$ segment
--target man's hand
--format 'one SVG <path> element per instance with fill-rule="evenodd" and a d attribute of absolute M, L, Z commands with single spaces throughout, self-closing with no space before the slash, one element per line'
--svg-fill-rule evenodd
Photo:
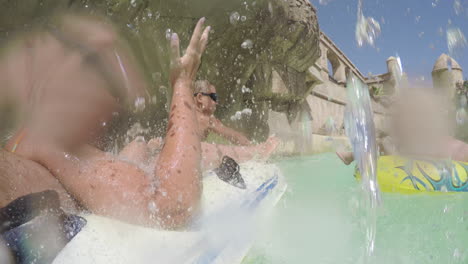
<path fill-rule="evenodd" d="M 205 18 L 201 18 L 198 22 L 195 29 L 193 34 L 189 45 L 184 56 L 182 58 L 180 55 L 180 43 L 178 35 L 176 33 L 172 34 L 171 39 L 171 71 L 170 75 L 171 83 L 174 86 L 177 81 L 181 80 L 190 81 L 194 81 L 201 61 L 201 57 L 206 48 L 211 27 L 209 26 L 203 30 Z"/>

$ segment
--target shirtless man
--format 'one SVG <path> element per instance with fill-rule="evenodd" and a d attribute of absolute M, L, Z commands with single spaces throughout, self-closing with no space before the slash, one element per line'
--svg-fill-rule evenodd
<path fill-rule="evenodd" d="M 238 162 L 242 162 L 250 160 L 257 156 L 267 159 L 277 147 L 279 143 L 278 139 L 274 137 L 270 137 L 266 142 L 258 145 L 253 145 L 245 135 L 226 126 L 218 119 L 214 115 L 218 103 L 218 99 L 215 86 L 205 80 L 198 80 L 194 86 L 194 98 L 197 109 L 197 116 L 199 125 L 200 135 L 202 139 L 206 139 L 209 133 L 213 133 L 218 134 L 237 146 L 230 146 L 202 143 L 203 154 L 203 168 L 213 168 L 218 166 L 222 158 L 225 155 L 232 157 Z"/>
<path fill-rule="evenodd" d="M 109 24 L 90 18 L 68 15 L 61 17 L 58 27 L 38 32 L 17 43 L 0 61 L 0 81 L 2 89 L 14 91 L 18 105 L 24 106 L 26 116 L 6 147 L 13 154 L 2 151 L 0 158 L 0 187 L 9 191 L 0 193 L 1 207 L 10 200 L 29 192 L 36 192 L 46 189 L 55 190 L 62 194 L 62 202 L 68 200 L 74 205 L 78 204 L 91 212 L 136 224 L 169 228 L 177 228 L 185 225 L 197 210 L 201 194 L 201 171 L 200 167 L 201 149 L 192 87 L 200 62 L 201 56 L 206 47 L 210 28 L 204 28 L 205 18 L 198 22 L 185 55 L 181 57 L 177 33 L 171 36 L 171 82 L 174 92 L 170 112 L 166 141 L 153 170 L 148 173 L 133 164 L 116 159 L 90 145 L 96 137 L 104 132 L 107 124 L 122 108 L 128 97 L 131 105 L 135 97 L 145 96 L 146 86 L 133 62 L 129 52 L 119 42 L 118 36 Z"/>
<path fill-rule="evenodd" d="M 414 88 L 399 95 L 393 106 L 393 112 L 390 120 L 391 124 L 390 128 L 391 142 L 390 137 L 386 137 L 378 143 L 384 146 L 381 150 L 387 155 L 398 155 L 411 156 L 417 158 L 429 157 L 442 159 L 449 158 L 456 161 L 468 162 L 468 144 L 449 136 L 451 125 L 447 116 L 447 106 L 441 101 L 442 96 L 431 90 Z M 354 159 L 353 153 L 349 152 L 338 152 L 337 155 L 342 159 L 345 164 L 349 165 Z"/>
<path fill-rule="evenodd" d="M 198 119 L 200 132 L 203 138 L 206 138 L 210 132 L 217 134 L 225 138 L 235 145 L 248 146 L 252 144 L 246 136 L 226 126 L 214 116 L 218 102 L 218 99 L 215 86 L 205 80 L 200 80 L 195 82 L 194 89 L 194 99 L 197 106 L 197 117 Z"/>

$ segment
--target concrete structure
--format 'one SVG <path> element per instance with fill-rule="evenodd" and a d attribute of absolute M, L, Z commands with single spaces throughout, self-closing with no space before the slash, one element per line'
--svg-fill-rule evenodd
<path fill-rule="evenodd" d="M 442 54 L 437 60 L 433 68 L 432 74 L 433 84 L 434 88 L 443 91 L 448 97 L 453 98 L 454 97 L 457 84 L 464 82 L 463 75 L 463 71 L 460 65 L 452 58 L 446 54 Z"/>
<path fill-rule="evenodd" d="M 321 32 L 320 37 L 320 43 L 321 57 L 309 68 L 307 79 L 310 90 L 310 94 L 306 96 L 305 100 L 299 102 L 299 111 L 294 119 L 288 119 L 285 113 L 270 111 L 269 117 L 270 133 L 278 135 L 286 142 L 283 151 L 287 153 L 296 152 L 315 153 L 349 147 L 344 131 L 344 112 L 347 101 L 347 97 L 345 84 L 350 71 L 363 82 L 371 86 L 385 87 L 384 89 L 390 93 L 395 90 L 395 70 L 390 70 L 395 67 L 394 58 L 390 58 L 388 62 L 390 72 L 369 78 L 364 76 L 359 70 L 328 36 Z M 380 128 L 383 124 L 385 108 L 375 99 L 372 104 L 375 115 L 376 126 Z M 273 74 L 273 86 L 272 91 L 276 93 L 289 94 L 279 74 Z"/>
<path fill-rule="evenodd" d="M 374 111 L 377 130 L 385 130 L 385 115 L 386 109 L 383 105 L 383 99 L 390 97 L 409 84 L 406 75 L 401 69 L 400 63 L 397 58 L 391 57 L 386 60 L 388 72 L 383 74 L 365 77 L 359 70 L 333 42 L 325 34 L 321 33 L 320 42 L 321 56 L 313 66 L 309 68 L 309 74 L 308 79 L 313 87 L 307 97 L 301 110 L 308 113 L 299 113 L 300 118 L 293 119 L 288 123 L 284 115 L 273 111 L 270 112 L 270 128 L 272 132 L 277 134 L 286 142 L 284 151 L 288 153 L 293 152 L 299 152 L 314 153 L 348 147 L 343 128 L 343 115 L 346 103 L 346 93 L 345 82 L 350 71 L 372 90 L 380 90 L 382 94 L 373 97 L 372 107 Z M 459 64 L 452 58 L 443 53 L 435 63 L 432 73 L 434 87 L 442 91 L 449 97 L 454 97 L 456 85 L 463 82 L 463 71 Z M 273 74 L 273 91 L 279 93 L 287 92 L 279 75 Z"/>

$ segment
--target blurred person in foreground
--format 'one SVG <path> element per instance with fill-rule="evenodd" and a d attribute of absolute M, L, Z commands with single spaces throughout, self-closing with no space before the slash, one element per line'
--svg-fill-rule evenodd
<path fill-rule="evenodd" d="M 202 54 L 206 48 L 210 27 L 204 28 L 205 19 L 201 19 L 197 24 L 185 55 L 180 55 L 179 39 L 177 34 L 171 35 L 171 84 L 174 90 L 165 143 L 151 171 L 146 171 L 135 164 L 123 161 L 94 147 L 95 140 L 106 131 L 106 124 L 128 104 L 132 104 L 136 98 L 147 96 L 147 88 L 129 51 L 121 42 L 111 25 L 97 19 L 66 14 L 57 20 L 56 26 L 50 26 L 20 38 L 3 55 L 0 61 L 0 85 L 16 104 L 23 116 L 5 148 L 0 154 L 0 208 L 21 195 L 53 189 L 59 193 L 64 209 L 85 209 L 93 213 L 140 225 L 155 226 L 172 229 L 184 226 L 198 208 L 201 195 L 201 148 L 192 85 L 199 67 Z"/>
<path fill-rule="evenodd" d="M 424 158 L 441 159 L 450 159 L 463 162 L 468 162 L 468 144 L 449 136 L 452 134 L 452 123 L 449 116 L 449 108 L 444 96 L 431 89 L 413 88 L 404 91 L 398 95 L 392 107 L 392 111 L 390 119 L 389 136 L 382 137 L 378 140 L 381 152 L 385 155 L 398 155 L 418 159 Z M 348 165 L 355 160 L 352 152 L 337 152 L 337 154 L 343 162 Z"/>

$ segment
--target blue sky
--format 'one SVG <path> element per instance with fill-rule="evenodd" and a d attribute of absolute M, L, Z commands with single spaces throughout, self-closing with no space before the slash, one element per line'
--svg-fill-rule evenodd
<path fill-rule="evenodd" d="M 424 76 L 425 83 L 431 83 L 431 70 L 437 58 L 443 53 L 448 53 L 446 30 L 450 27 L 458 27 L 468 39 L 468 0 L 461 0 L 463 11 L 457 16 L 454 7 L 454 0 L 363 0 L 363 7 L 364 15 L 373 17 L 380 22 L 382 31 L 380 37 L 376 40 L 375 47 L 368 46 L 358 47 L 355 38 L 356 17 L 358 0 L 310 0 L 317 9 L 320 27 L 355 64 L 365 76 L 369 73 L 378 74 L 386 72 L 386 59 L 397 54 L 401 57 L 404 70 L 413 81 L 420 81 Z M 464 76 L 468 78 L 468 48 L 464 48 L 462 53 L 455 57 L 464 70 Z"/>

